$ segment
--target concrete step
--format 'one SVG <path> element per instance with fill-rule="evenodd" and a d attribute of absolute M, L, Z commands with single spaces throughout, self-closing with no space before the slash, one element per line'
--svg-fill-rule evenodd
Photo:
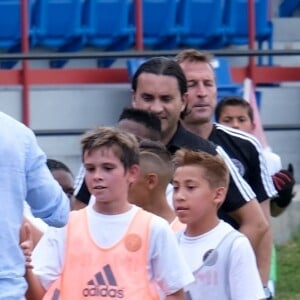
<path fill-rule="evenodd" d="M 260 112 L 263 124 L 268 125 L 274 125 L 283 124 L 290 125 L 300 123 L 299 115 L 300 109 L 300 85 L 299 82 L 297 86 L 285 86 L 283 83 L 278 86 L 270 87 L 258 87 L 257 90 L 260 91 L 262 96 L 261 101 L 261 108 Z"/>
<path fill-rule="evenodd" d="M 273 25 L 273 38 L 274 42 L 293 42 L 300 41 L 300 30 L 299 32 L 300 24 L 300 18 L 296 17 L 284 18 L 282 17 L 278 18 L 278 17 L 272 19 Z"/>

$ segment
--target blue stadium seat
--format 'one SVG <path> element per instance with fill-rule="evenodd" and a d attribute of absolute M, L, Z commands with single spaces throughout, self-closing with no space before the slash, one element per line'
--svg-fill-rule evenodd
<path fill-rule="evenodd" d="M 86 45 L 100 48 L 104 51 L 119 51 L 127 49 L 134 45 L 134 28 L 129 21 L 129 17 L 130 1 L 126 0 L 85 0 L 83 12 L 83 21 L 85 28 Z M 101 60 L 97 62 L 99 66 L 109 66 L 114 60 Z"/>
<path fill-rule="evenodd" d="M 279 10 L 279 16 L 282 17 L 291 17 L 297 8 L 298 9 L 300 6 L 300 0 L 284 0 L 280 3 Z"/>
<path fill-rule="evenodd" d="M 248 44 L 248 1 L 246 0 L 227 0 L 225 10 L 225 23 L 228 29 L 227 35 L 230 44 L 235 45 L 244 45 Z M 272 37 L 273 29 L 272 23 L 269 18 L 269 0 L 255 0 L 256 27 L 256 39 L 258 43 L 258 48 L 262 50 L 263 42 L 267 41 L 269 49 L 272 49 L 273 39 Z M 269 65 L 273 64 L 272 63 L 272 56 L 269 56 Z M 262 65 L 262 58 L 260 55 L 259 60 L 259 64 Z"/>
<path fill-rule="evenodd" d="M 5 52 L 14 53 L 21 51 L 21 0 L 0 0 L 0 50 Z M 1 61 L 0 64 L 1 68 L 12 68 L 18 61 Z M 29 16 L 28 20 L 29 24 L 31 19 L 32 1 L 28 1 L 28 7 L 29 11 L 28 16 Z M 31 34 L 30 29 L 28 25 L 29 35 Z"/>
<path fill-rule="evenodd" d="M 177 12 L 177 8 L 178 0 L 143 0 L 143 41 L 146 48 L 157 50 L 166 50 L 175 49 L 179 44 L 179 29 L 176 22 Z"/>
<path fill-rule="evenodd" d="M 218 95 L 218 99 L 220 99 L 226 96 L 234 95 L 238 95 L 241 96 L 242 94 L 242 85 L 233 82 L 232 78 L 229 64 L 226 58 L 219 57 L 215 59 L 214 63 L 213 63 L 216 76 L 216 80 Z"/>
<path fill-rule="evenodd" d="M 136 71 L 142 63 L 143 63 L 148 59 L 142 58 L 129 58 L 131 59 L 127 59 L 127 68 L 130 80 L 132 80 L 133 77 Z"/>
<path fill-rule="evenodd" d="M 72 52 L 80 50 L 84 46 L 83 41 L 83 32 L 81 19 L 82 15 L 82 0 L 37 0 L 33 14 L 34 31 L 33 34 L 33 42 L 34 46 L 49 48 L 61 52 Z M 52 61 L 49 66 L 56 67 L 62 67 L 66 61 L 59 60 L 61 61 Z"/>
<path fill-rule="evenodd" d="M 195 47 L 201 47 L 207 49 L 215 49 L 223 47 L 226 45 L 226 29 L 223 25 L 224 4 L 224 0 L 181 0 L 180 6 L 179 23 L 181 27 L 180 43 L 184 46 Z"/>

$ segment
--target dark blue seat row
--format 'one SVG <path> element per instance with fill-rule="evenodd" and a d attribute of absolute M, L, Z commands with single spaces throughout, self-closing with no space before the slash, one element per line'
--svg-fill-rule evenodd
<path fill-rule="evenodd" d="M 279 16 L 282 17 L 289 17 L 293 16 L 294 12 L 298 9 L 300 8 L 300 0 L 284 0 L 280 3 L 279 10 Z"/>
<path fill-rule="evenodd" d="M 124 50 L 134 46 L 135 38 L 134 5 L 132 0 L 29 0 L 29 31 L 31 47 L 44 47 L 54 49 L 58 51 L 77 51 L 85 47 L 96 47 L 104 51 Z M 248 27 L 247 0 L 143 0 L 143 14 L 144 18 L 143 31 L 144 44 L 146 48 L 155 49 L 174 49 L 182 47 L 193 47 L 205 49 L 212 49 L 224 47 L 233 44 L 248 44 Z M 0 48 L 4 51 L 16 51 L 20 46 L 20 0 L 0 0 L 0 27 L 8 30 L 0 30 Z M 272 46 L 272 24 L 268 17 L 268 0 L 256 0 L 256 38 L 261 49 L 263 41 L 267 41 L 270 49 Z"/>
<path fill-rule="evenodd" d="M 173 49 L 179 47 L 194 47 L 208 49 L 215 49 L 231 45 L 244 45 L 248 43 L 248 0 L 143 0 L 144 27 L 144 43 L 146 47 L 157 49 Z M 255 0 L 256 18 L 256 38 L 260 50 L 264 41 L 268 41 L 268 45 L 271 50 L 272 46 L 272 23 L 269 19 L 269 0 Z"/>
<path fill-rule="evenodd" d="M 134 43 L 134 28 L 132 24 L 129 24 L 129 10 L 131 6 L 131 0 L 84 0 L 28 0 L 29 29 L 30 47 L 41 47 L 53 49 L 60 52 L 73 52 L 89 46 L 100 48 L 105 51 L 122 50 L 130 48 Z M 0 51 L 17 52 L 20 50 L 21 38 L 21 33 L 20 0 L 0 0 L 0 27 L 8 30 L 0 30 Z M 64 61 L 54 62 L 50 65 L 57 67 L 62 66 Z"/>

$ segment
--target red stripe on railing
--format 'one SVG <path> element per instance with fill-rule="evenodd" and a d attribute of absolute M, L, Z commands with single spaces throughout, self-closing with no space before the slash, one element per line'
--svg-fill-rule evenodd
<path fill-rule="evenodd" d="M 29 101 L 30 101 L 29 96 L 29 85 L 28 78 L 29 66 L 29 62 L 26 60 L 22 60 L 22 79 L 21 77 L 23 87 L 22 90 L 22 119 L 23 123 L 29 126 L 30 122 Z M 22 0 L 21 3 L 21 27 L 22 37 L 21 41 L 22 47 L 22 53 L 27 53 L 29 50 L 28 26 L 28 1 L 26 0 Z"/>
<path fill-rule="evenodd" d="M 135 6 L 134 9 L 135 15 L 135 19 L 136 37 L 136 50 L 142 50 L 144 49 L 143 40 L 143 5 L 142 0 L 135 0 L 134 2 Z"/>
<path fill-rule="evenodd" d="M 248 47 L 251 51 L 252 50 L 255 48 L 255 42 L 256 30 L 255 25 L 256 27 L 255 20 L 255 0 L 248 0 L 248 29 L 249 34 L 248 43 Z M 253 57 L 249 57 L 248 64 L 248 77 L 253 78 L 254 73 L 253 75 L 255 64 L 255 58 Z"/>

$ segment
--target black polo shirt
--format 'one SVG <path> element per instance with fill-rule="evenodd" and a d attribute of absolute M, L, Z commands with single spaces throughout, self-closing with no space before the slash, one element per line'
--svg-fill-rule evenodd
<path fill-rule="evenodd" d="M 187 130 L 179 123 L 176 131 L 174 135 L 167 145 L 166 146 L 168 150 L 171 154 L 174 154 L 178 149 L 185 148 L 196 151 L 200 150 L 206 152 L 210 154 L 215 155 L 217 154 L 216 147 L 213 143 L 206 140 L 198 136 Z"/>

